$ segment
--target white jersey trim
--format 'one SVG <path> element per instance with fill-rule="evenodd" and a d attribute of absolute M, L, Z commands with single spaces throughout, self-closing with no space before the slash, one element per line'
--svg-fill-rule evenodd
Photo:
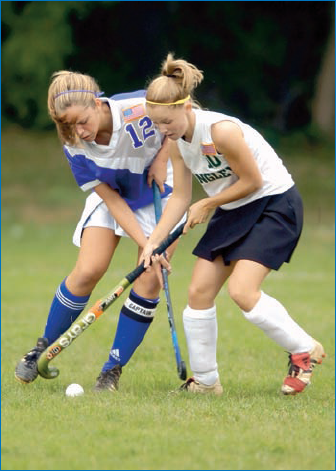
<path fill-rule="evenodd" d="M 79 187 L 84 191 L 87 191 L 94 188 L 95 187 L 100 184 L 101 184 L 101 181 L 97 180 L 93 180 L 95 181 L 89 182 Z"/>

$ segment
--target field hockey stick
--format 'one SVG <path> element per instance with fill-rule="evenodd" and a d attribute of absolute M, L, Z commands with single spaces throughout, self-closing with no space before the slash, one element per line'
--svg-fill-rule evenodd
<path fill-rule="evenodd" d="M 112 291 L 109 292 L 106 297 L 97 301 L 89 311 L 80 315 L 65 332 L 42 353 L 38 361 L 37 367 L 40 375 L 47 379 L 51 379 L 56 378 L 59 374 L 59 370 L 55 367 L 50 367 L 48 363 L 52 360 L 66 348 L 85 330 L 98 319 L 109 306 L 120 297 L 120 296 L 130 284 L 132 284 L 145 270 L 143 262 L 123 278 Z M 162 254 L 178 237 L 182 235 L 183 229 L 185 224 L 184 223 L 179 226 L 154 250 L 153 254 Z"/>
<path fill-rule="evenodd" d="M 163 282 L 167 306 L 167 310 L 168 318 L 170 329 L 175 355 L 177 367 L 178 375 L 181 380 L 185 380 L 187 377 L 187 371 L 185 363 L 181 358 L 180 348 L 179 347 L 176 328 L 174 319 L 173 310 L 170 293 L 168 281 L 168 273 L 166 268 L 162 267 Z M 161 198 L 159 188 L 154 180 L 153 182 L 154 204 L 156 222 L 158 223 L 160 219 L 162 212 Z"/>

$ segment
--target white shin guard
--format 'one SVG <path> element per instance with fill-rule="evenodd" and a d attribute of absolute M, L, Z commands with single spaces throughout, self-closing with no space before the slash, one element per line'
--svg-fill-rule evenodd
<path fill-rule="evenodd" d="M 293 354 L 310 351 L 313 347 L 313 339 L 291 318 L 286 310 L 279 301 L 261 292 L 261 296 L 259 300 L 252 310 L 248 312 L 242 311 L 246 319 L 264 331 L 266 335 L 287 351 Z"/>
<path fill-rule="evenodd" d="M 183 321 L 188 349 L 190 366 L 193 373 L 194 378 L 201 383 L 209 386 L 214 384 L 219 376 L 217 368 L 216 356 L 217 338 L 217 330 L 216 305 L 212 308 L 203 310 L 196 310 L 187 306 L 183 313 Z"/>

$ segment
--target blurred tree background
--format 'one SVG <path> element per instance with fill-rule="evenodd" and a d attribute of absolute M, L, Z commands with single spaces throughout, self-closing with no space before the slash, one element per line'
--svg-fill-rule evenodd
<path fill-rule="evenodd" d="M 334 1 L 136 1 L 1 1 L 2 37 L 2 225 L 17 221 L 49 223 L 57 211 L 59 220 L 71 221 L 71 230 L 82 209 L 83 201 L 87 195 L 79 191 L 62 151 L 54 126 L 47 113 L 47 92 L 52 73 L 63 68 L 93 75 L 107 95 L 143 88 L 159 72 L 161 64 L 169 51 L 197 65 L 205 73 L 205 79 L 196 91 L 196 98 L 206 108 L 237 116 L 260 131 L 284 160 L 303 195 L 307 212 L 306 221 L 329 224 L 334 221 L 333 197 L 335 72 L 334 47 Z"/>
<path fill-rule="evenodd" d="M 334 1 L 208 1 L 136 1 L 1 1 L 2 36 L 2 127 L 12 123 L 39 130 L 53 129 L 45 107 L 50 75 L 56 70 L 69 69 L 93 75 L 107 95 L 144 87 L 150 78 L 158 73 L 161 62 L 169 50 L 193 63 L 205 72 L 205 80 L 197 91 L 197 98 L 204 107 L 235 115 L 260 128 L 277 133 L 299 130 L 314 129 L 332 137 L 334 130 Z"/>

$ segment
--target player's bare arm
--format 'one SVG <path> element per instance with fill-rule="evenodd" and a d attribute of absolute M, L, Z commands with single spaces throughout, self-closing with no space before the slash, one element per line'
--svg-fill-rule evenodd
<path fill-rule="evenodd" d="M 244 139 L 243 134 L 239 126 L 230 121 L 222 121 L 213 125 L 212 130 L 212 137 L 217 151 L 223 155 L 228 162 L 232 170 L 239 178 L 236 183 L 214 196 L 205 198 L 198 201 L 191 206 L 189 212 L 188 221 L 186 226 L 192 228 L 197 224 L 205 223 L 214 209 L 219 206 L 244 197 L 256 190 L 262 185 L 262 178 L 251 152 Z"/>
<path fill-rule="evenodd" d="M 262 178 L 254 158 L 244 138 L 242 131 L 237 124 L 230 121 L 223 121 L 213 125 L 212 131 L 212 135 L 217 151 L 224 155 L 234 173 L 239 177 L 238 181 L 224 191 L 215 196 L 212 200 L 213 208 L 224 204 L 244 197 L 259 189 L 262 185 Z"/>
<path fill-rule="evenodd" d="M 169 140 L 171 160 L 172 162 L 174 173 L 174 185 L 173 192 L 165 208 L 158 224 L 149 238 L 140 259 L 145 261 L 145 266 L 149 266 L 150 262 L 150 257 L 153 251 L 158 245 L 169 233 L 172 229 L 182 218 L 190 203 L 192 194 L 192 175 L 190 171 L 185 165 L 183 160 L 178 150 L 176 142 Z"/>
<path fill-rule="evenodd" d="M 149 186 L 152 186 L 153 179 L 158 185 L 161 193 L 164 192 L 164 184 L 166 180 L 167 176 L 167 164 L 169 157 L 169 145 L 168 140 L 169 139 L 165 138 L 162 144 L 161 148 L 156 155 L 149 169 L 147 183 L 148 181 Z"/>
<path fill-rule="evenodd" d="M 129 236 L 136 242 L 139 247 L 142 247 L 146 244 L 147 240 L 134 214 L 124 199 L 120 197 L 117 191 L 113 190 L 107 183 L 102 183 L 94 188 L 96 192 L 104 201 L 112 215 Z"/>

